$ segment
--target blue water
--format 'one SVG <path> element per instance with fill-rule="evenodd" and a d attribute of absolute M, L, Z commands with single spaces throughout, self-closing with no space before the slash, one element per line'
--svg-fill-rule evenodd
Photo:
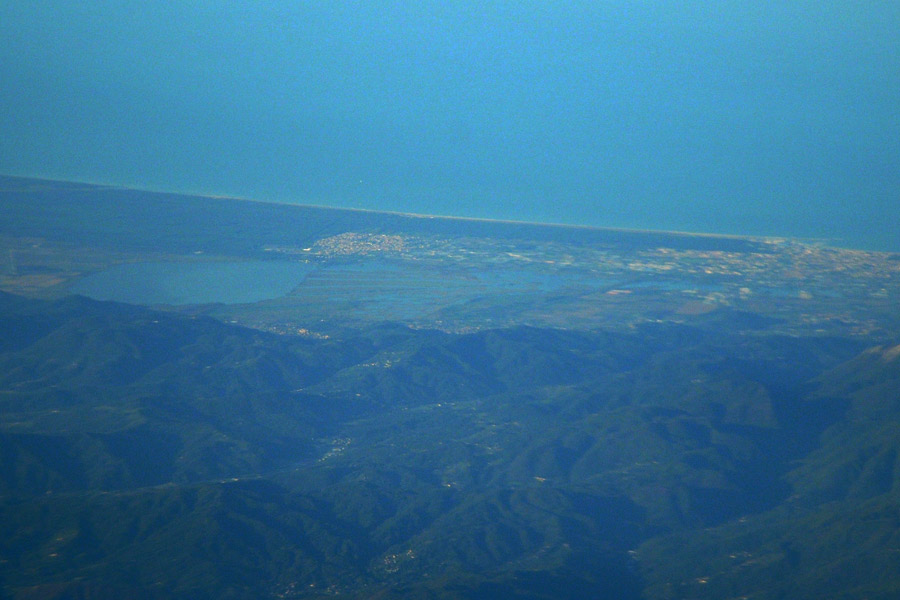
<path fill-rule="evenodd" d="M 738 1 L 478 2 L 467 0 L 394 1 L 354 3 L 277 0 L 263 3 L 153 3 L 107 2 L 88 8 L 77 2 L 0 2 L 4 39 L 0 47 L 0 173 L 52 177 L 170 191 L 228 194 L 266 200 L 423 213 L 650 229 L 824 238 L 844 246 L 900 251 L 900 2 Z"/>
<path fill-rule="evenodd" d="M 216 303 L 250 303 L 286 295 L 299 285 L 314 268 L 311 264 L 293 262 L 251 261 L 245 262 L 153 263 L 122 264 L 79 280 L 70 291 L 97 299 L 139 304 L 170 304 L 174 305 Z"/>

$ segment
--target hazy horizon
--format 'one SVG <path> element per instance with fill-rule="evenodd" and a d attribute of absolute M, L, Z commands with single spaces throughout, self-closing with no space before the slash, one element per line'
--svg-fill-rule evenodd
<path fill-rule="evenodd" d="M 98 6 L 0 5 L 9 40 L 0 51 L 1 126 L 0 173 L 171 191 L 383 211 L 620 228 L 827 239 L 835 245 L 900 252 L 900 4 L 875 2 L 856 7 L 838 3 L 624 3 L 387 3 L 369 4 L 290 2 L 151 6 L 112 0 Z"/>

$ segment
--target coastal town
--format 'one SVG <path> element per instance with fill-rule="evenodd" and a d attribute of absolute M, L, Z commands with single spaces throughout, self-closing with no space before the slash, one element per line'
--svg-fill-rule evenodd
<path fill-rule="evenodd" d="M 403 305 L 414 304 L 417 293 L 440 305 L 436 295 L 456 300 L 461 288 L 481 296 L 525 296 L 532 292 L 554 292 L 554 310 L 537 307 L 543 301 L 535 296 L 531 310 L 518 311 L 505 302 L 488 321 L 481 310 L 481 325 L 473 311 L 445 310 L 441 319 L 415 319 L 419 325 L 460 329 L 503 323 L 505 310 L 508 320 L 525 318 L 535 325 L 591 327 L 625 325 L 661 319 L 688 321 L 724 307 L 771 318 L 770 327 L 786 334 L 890 335 L 899 325 L 895 307 L 900 294 L 900 255 L 830 247 L 820 243 L 771 238 L 755 239 L 751 252 L 664 247 L 640 248 L 603 247 L 547 242 L 349 232 L 321 239 L 307 248 L 267 247 L 269 253 L 320 264 L 322 273 L 343 272 L 356 281 L 350 286 L 373 303 L 385 294 L 405 295 Z M 294 292 L 300 296 L 316 289 L 317 277 L 313 277 Z M 385 316 L 402 320 L 411 317 L 399 310 Z M 428 281 L 432 281 L 440 294 L 428 294 Z M 342 265 L 340 272 L 328 267 L 336 263 Z M 346 289 L 347 281 L 334 288 Z"/>

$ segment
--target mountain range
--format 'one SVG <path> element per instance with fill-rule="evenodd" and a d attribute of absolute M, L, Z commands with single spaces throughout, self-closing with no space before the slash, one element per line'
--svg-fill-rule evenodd
<path fill-rule="evenodd" d="M 629 332 L 559 330 L 523 326 L 455 333 L 385 322 L 315 338 L 267 333 L 207 317 L 69 296 L 45 302 L 4 293 L 0 297 L 0 589 L 9 598 L 648 598 L 895 598 L 900 592 L 899 346 L 845 338 L 757 335 L 668 323 L 648 323 Z"/>

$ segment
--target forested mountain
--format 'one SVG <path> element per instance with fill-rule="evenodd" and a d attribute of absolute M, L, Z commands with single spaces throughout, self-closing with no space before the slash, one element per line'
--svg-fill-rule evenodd
<path fill-rule="evenodd" d="M 772 510 L 712 529 L 684 532 L 647 543 L 640 553 L 650 567 L 651 598 L 691 597 L 710 598 L 745 596 L 767 598 L 863 598 L 888 600 L 900 594 L 897 576 L 900 571 L 900 417 L 897 404 L 900 386 L 900 346 L 872 348 L 813 379 L 806 397 L 808 414 L 826 403 L 838 409 L 841 415 L 819 436 L 817 446 L 797 461 L 784 479 L 790 483 L 791 495 Z"/>
<path fill-rule="evenodd" d="M 898 593 L 897 510 L 897 395 L 900 361 L 896 347 L 865 348 L 856 340 L 720 333 L 674 324 L 648 324 L 632 332 L 568 331 L 517 327 L 456 334 L 387 323 L 320 338 L 275 335 L 199 317 L 73 297 L 44 302 L 3 294 L 0 298 L 0 469 L 0 572 L 3 593 L 12 598 L 240 598 L 295 597 L 473 598 L 892 597 Z M 842 564 L 840 582 L 827 575 Z"/>
<path fill-rule="evenodd" d="M 467 599 L 885 599 L 900 596 L 900 465 L 899 256 L 839 249 L 807 241 L 558 227 L 282 205 L 3 177 L 0 196 L 0 386 L 0 598 L 30 599 L 376 598 Z"/>

